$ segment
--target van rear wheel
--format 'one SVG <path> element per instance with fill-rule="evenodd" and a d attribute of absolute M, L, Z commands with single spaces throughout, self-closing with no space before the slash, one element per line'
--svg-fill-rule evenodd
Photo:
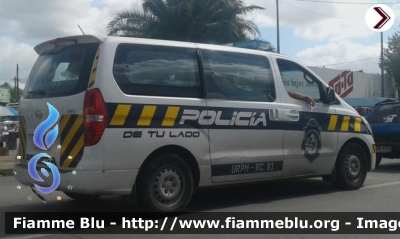
<path fill-rule="evenodd" d="M 359 144 L 354 143 L 350 143 L 343 148 L 336 163 L 336 181 L 333 183 L 339 188 L 351 190 L 358 189 L 362 186 L 365 181 L 367 173 L 367 159 L 365 155 L 364 150 Z"/>
<path fill-rule="evenodd" d="M 166 212 L 174 212 L 183 211 L 190 201 L 194 188 L 194 184 L 193 175 L 191 169 L 182 157 L 175 154 L 167 154 L 157 157 L 148 164 L 146 164 L 141 175 L 138 179 L 138 201 L 147 211 Z"/>

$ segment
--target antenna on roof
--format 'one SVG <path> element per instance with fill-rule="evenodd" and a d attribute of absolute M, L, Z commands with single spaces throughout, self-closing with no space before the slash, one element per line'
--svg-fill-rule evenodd
<path fill-rule="evenodd" d="M 79 30 L 80 29 L 83 34 L 84 36 L 85 34 L 79 25 L 78 23 Z"/>

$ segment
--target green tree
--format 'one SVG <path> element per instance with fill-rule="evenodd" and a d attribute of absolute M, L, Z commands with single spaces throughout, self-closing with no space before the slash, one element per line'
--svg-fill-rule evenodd
<path fill-rule="evenodd" d="M 1 83 L 0 88 L 2 88 L 9 89 L 10 95 L 10 102 L 18 102 L 20 97 L 23 93 L 23 89 L 18 89 L 18 97 L 16 97 L 15 90 L 16 89 L 13 85 L 12 87 L 11 84 L 7 82 L 6 82 L 2 84 Z"/>
<path fill-rule="evenodd" d="M 11 88 L 11 85 L 7 82 L 3 83 L 1 86 L 0 84 L 0 88 L 4 88 L 9 89 Z"/>
<path fill-rule="evenodd" d="M 400 98 L 400 45 L 400 32 L 396 31 L 394 35 L 388 38 L 388 47 L 384 49 L 384 69 L 387 73 L 389 76 L 393 77 L 398 91 L 399 100 Z"/>
<path fill-rule="evenodd" d="M 253 22 L 246 19 L 246 14 L 250 13 L 255 10 L 261 10 L 265 8 L 255 5 L 245 6 L 243 0 L 142 0 L 143 12 L 135 11 L 126 11 L 118 12 L 115 17 L 108 25 L 108 34 L 121 36 L 184 41 L 203 43 L 223 44 L 254 39 L 260 36 L 259 28 Z"/>
<path fill-rule="evenodd" d="M 9 89 L 10 93 L 10 101 L 13 102 L 19 102 L 19 100 L 21 96 L 23 93 L 23 89 L 18 89 L 18 97 L 16 97 L 15 90 L 15 88 L 11 88 Z"/>

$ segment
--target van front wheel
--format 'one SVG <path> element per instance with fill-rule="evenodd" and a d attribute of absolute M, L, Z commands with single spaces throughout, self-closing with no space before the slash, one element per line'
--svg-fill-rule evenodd
<path fill-rule="evenodd" d="M 336 180 L 334 184 L 340 188 L 345 189 L 351 190 L 358 189 L 362 186 L 366 178 L 367 172 L 367 159 L 365 155 L 364 150 L 359 144 L 354 143 L 350 143 L 343 148 L 336 163 Z"/>
<path fill-rule="evenodd" d="M 183 211 L 190 201 L 193 193 L 194 184 L 193 175 L 191 169 L 184 159 L 175 154 L 166 154 L 156 158 L 146 165 L 138 181 L 138 195 L 139 203 L 144 206 L 145 209 L 149 211 L 166 212 L 172 212 Z"/>

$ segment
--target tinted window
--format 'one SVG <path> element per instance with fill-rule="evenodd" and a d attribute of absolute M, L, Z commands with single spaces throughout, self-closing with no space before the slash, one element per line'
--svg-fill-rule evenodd
<path fill-rule="evenodd" d="M 323 93 L 323 87 L 317 79 L 307 70 L 301 66 L 294 62 L 286 60 L 281 59 L 277 59 L 277 62 L 281 77 L 286 91 L 291 92 L 295 92 L 303 94 L 308 96 L 312 98 L 317 102 L 321 102 L 321 96 Z"/>
<path fill-rule="evenodd" d="M 205 65 L 206 73 L 206 84 L 207 98 L 218 99 L 240 100 L 243 101 L 252 101 L 271 102 L 275 100 L 275 90 L 274 81 L 271 68 L 268 59 L 262 56 L 246 54 L 204 50 L 202 53 L 202 57 Z"/>
<path fill-rule="evenodd" d="M 172 47 L 152 46 L 126 44 L 122 44 L 118 46 L 114 63 L 113 71 L 116 81 L 120 88 L 125 94 L 136 95 L 166 96 L 177 97 L 193 97 L 197 98 L 202 97 L 202 90 L 198 65 L 196 49 L 176 48 Z"/>
<path fill-rule="evenodd" d="M 369 114 L 367 118 L 366 118 L 369 123 L 400 123 L 400 104 L 388 104 L 386 105 L 382 105 L 378 106 Z"/>
<path fill-rule="evenodd" d="M 90 75 L 97 48 L 99 44 L 77 44 L 79 45 L 59 46 L 39 56 L 33 67 L 27 82 L 24 92 L 24 98 L 41 98 L 58 97 L 77 94 L 87 89 Z"/>

